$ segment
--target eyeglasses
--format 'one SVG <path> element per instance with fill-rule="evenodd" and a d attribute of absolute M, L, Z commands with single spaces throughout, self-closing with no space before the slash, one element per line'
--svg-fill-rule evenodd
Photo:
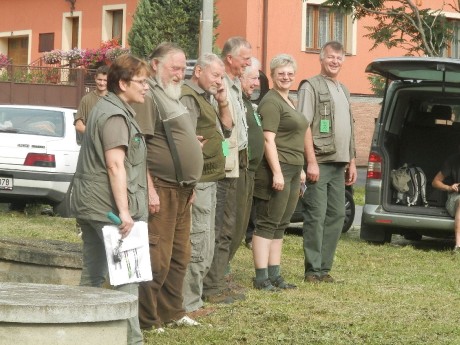
<path fill-rule="evenodd" d="M 279 78 L 282 78 L 286 76 L 291 79 L 294 78 L 295 74 L 292 72 L 278 72 L 277 75 Z"/>
<path fill-rule="evenodd" d="M 132 81 L 138 83 L 139 85 L 144 86 L 148 85 L 148 83 L 146 79 L 140 80 L 131 79 L 130 81 Z"/>

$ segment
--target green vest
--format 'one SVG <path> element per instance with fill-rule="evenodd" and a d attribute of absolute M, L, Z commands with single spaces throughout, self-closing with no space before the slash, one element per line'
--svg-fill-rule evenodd
<path fill-rule="evenodd" d="M 327 156 L 336 152 L 334 130 L 334 116 L 335 112 L 334 103 L 329 91 L 326 81 L 322 75 L 318 75 L 306 80 L 312 87 L 315 92 L 315 114 L 311 125 L 315 155 L 318 156 Z M 350 152 L 350 158 L 355 157 L 354 128 L 354 123 L 351 110 L 350 94 L 348 90 L 341 82 L 340 85 L 346 96 L 349 102 L 350 106 L 351 135 Z M 329 131 L 325 132 L 320 132 L 321 120 L 328 120 L 330 125 Z"/>
<path fill-rule="evenodd" d="M 248 170 L 255 172 L 258 168 L 261 162 L 264 155 L 264 138 L 262 125 L 262 121 L 259 114 L 253 110 L 253 106 L 249 99 L 243 94 L 243 101 L 246 108 L 246 116 L 248 128 L 248 153 L 249 163 Z"/>
<path fill-rule="evenodd" d="M 88 121 L 83 139 L 73 183 L 72 203 L 77 219 L 100 221 L 109 223 L 106 214 L 111 211 L 118 215 L 119 212 L 114 199 L 105 161 L 105 153 L 102 143 L 102 129 L 109 118 L 115 115 L 120 115 L 124 117 L 128 126 L 129 136 L 129 141 L 124 162 L 126 172 L 128 203 L 130 215 L 135 220 L 147 220 L 148 214 L 147 206 L 148 202 L 147 186 L 146 145 L 140 130 L 132 115 L 118 97 L 110 92 L 96 104 Z"/>
<path fill-rule="evenodd" d="M 201 95 L 187 85 L 182 85 L 182 96 L 192 96 L 199 105 L 200 113 L 197 119 L 197 123 L 196 134 L 203 137 L 207 141 L 202 148 L 204 163 L 200 182 L 214 182 L 224 178 L 225 176 L 225 158 L 223 154 L 222 143 L 224 139 L 222 135 L 217 128 L 217 113 L 212 105 Z"/>

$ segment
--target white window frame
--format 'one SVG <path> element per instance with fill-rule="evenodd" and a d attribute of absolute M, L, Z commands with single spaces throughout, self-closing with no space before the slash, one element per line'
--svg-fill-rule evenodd
<path fill-rule="evenodd" d="M 451 42 L 449 48 L 445 50 L 443 55 L 446 57 L 456 58 L 459 59 L 460 57 L 460 13 L 455 12 L 451 12 L 441 11 L 441 12 L 447 19 L 456 21 L 457 31 L 457 36 L 458 42 L 456 47 L 456 51 L 454 54 L 453 47 L 454 47 L 453 42 Z M 455 33 L 454 35 L 453 39 L 454 37 L 455 39 Z"/>
<path fill-rule="evenodd" d="M 345 49 L 347 54 L 356 55 L 357 47 L 357 21 L 353 21 L 351 14 L 346 16 L 346 22 L 347 28 L 346 32 L 347 36 L 346 38 Z M 307 26 L 307 9 L 308 5 L 321 5 L 326 1 L 322 0 L 302 0 L 302 11 L 301 46 L 301 51 L 307 52 L 312 51 L 311 49 L 306 47 L 306 42 L 307 34 L 306 36 Z"/>
<path fill-rule="evenodd" d="M 120 43 L 122 47 L 126 47 L 126 12 L 127 14 L 126 8 L 126 4 L 120 4 L 116 5 L 104 5 L 102 8 L 102 26 L 101 41 L 107 41 L 112 39 L 112 34 L 113 16 L 111 12 L 121 10 L 123 11 L 122 35 L 122 39 Z"/>
<path fill-rule="evenodd" d="M 0 32 L 0 52 L 4 54 L 8 54 L 8 40 L 9 38 L 20 37 L 28 37 L 28 55 L 27 59 L 29 64 L 31 63 L 32 43 L 32 30 L 14 30 L 16 31 Z"/>
<path fill-rule="evenodd" d="M 78 39 L 78 49 L 81 49 L 81 45 L 82 23 L 82 15 L 83 15 L 81 11 L 75 11 L 71 12 L 67 12 L 63 13 L 62 28 L 61 49 L 65 51 L 73 49 L 72 44 L 72 20 L 68 20 L 78 17 L 79 22 Z"/>

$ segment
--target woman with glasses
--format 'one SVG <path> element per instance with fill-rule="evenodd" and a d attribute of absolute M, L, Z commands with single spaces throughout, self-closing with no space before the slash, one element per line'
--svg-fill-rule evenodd
<path fill-rule="evenodd" d="M 264 97 L 258 107 L 258 111 L 262 119 L 265 144 L 265 153 L 264 158 L 256 173 L 254 195 L 257 220 L 252 242 L 253 256 L 256 274 L 253 285 L 257 289 L 271 291 L 296 288 L 294 284 L 287 283 L 281 275 L 280 268 L 283 238 L 285 230 L 289 224 L 298 200 L 301 183 L 301 175 L 304 162 L 304 138 L 308 123 L 304 116 L 295 109 L 295 104 L 289 96 L 289 92 L 293 85 L 297 68 L 296 63 L 290 55 L 281 54 L 276 56 L 271 60 L 270 67 L 273 87 Z"/>
<path fill-rule="evenodd" d="M 118 229 L 123 239 L 131 232 L 135 221 L 147 221 L 147 183 L 146 146 L 139 127 L 134 118 L 135 114 L 129 103 L 143 103 L 148 86 L 145 82 L 149 75 L 149 67 L 145 62 L 131 55 L 122 55 L 116 59 L 108 71 L 107 86 L 108 92 L 92 109 L 83 137 L 74 180 L 74 191 L 72 198 L 77 220 L 81 227 L 83 244 L 83 264 L 80 285 L 85 286 L 102 287 L 106 279 L 108 268 L 102 232 L 102 228 L 110 223 L 106 215 L 110 211 L 118 215 L 121 221 Z M 143 340 L 137 314 L 128 320 L 127 344 L 143 344 Z M 114 287 L 119 290 L 138 296 L 138 284 L 126 284 Z"/>

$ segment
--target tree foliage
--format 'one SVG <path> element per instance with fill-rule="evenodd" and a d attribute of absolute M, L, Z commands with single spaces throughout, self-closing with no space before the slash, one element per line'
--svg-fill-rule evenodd
<path fill-rule="evenodd" d="M 397 47 L 404 49 L 410 55 L 442 56 L 445 50 L 449 45 L 453 37 L 452 26 L 442 13 L 443 8 L 437 9 L 430 9 L 428 8 L 420 9 L 413 0 L 328 0 L 325 4 L 330 6 L 338 11 L 344 11 L 348 13 L 353 13 L 354 19 L 359 19 L 365 17 L 371 17 L 375 19 L 377 25 L 365 27 L 370 32 L 364 36 L 374 40 L 373 49 L 382 44 L 388 48 Z"/>
<path fill-rule="evenodd" d="M 134 17 L 132 28 L 128 35 L 128 41 L 134 54 L 140 57 L 144 57 L 148 56 L 155 46 L 162 42 L 167 41 L 174 42 L 183 48 L 188 58 L 196 58 L 198 54 L 200 26 L 200 16 L 202 8 L 202 1 L 196 0 L 139 0 Z M 214 22 L 214 27 L 218 26 L 218 20 L 215 15 Z"/>

